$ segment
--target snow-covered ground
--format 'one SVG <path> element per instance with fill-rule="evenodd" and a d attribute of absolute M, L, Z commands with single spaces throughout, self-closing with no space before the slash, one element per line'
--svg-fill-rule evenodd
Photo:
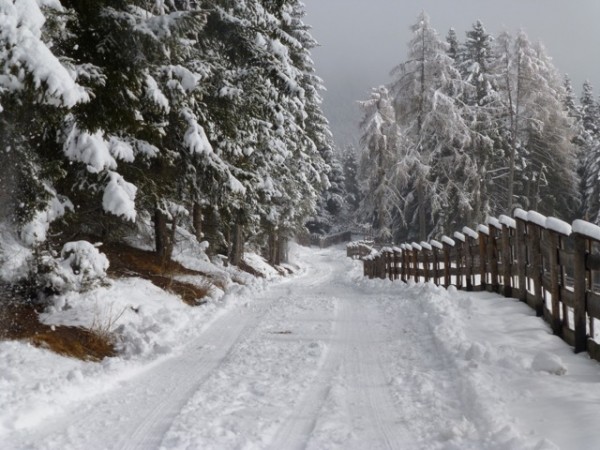
<path fill-rule="evenodd" d="M 244 287 L 233 285 L 224 297 L 200 308 L 190 308 L 142 280 L 119 281 L 89 297 L 90 312 L 112 299 L 117 306 L 130 305 L 139 312 L 123 314 L 123 356 L 96 363 L 73 361 L 18 342 L 0 342 L 0 448 L 5 449 L 262 449 L 533 449 L 600 449 L 600 365 L 584 355 L 574 355 L 525 304 L 490 294 L 471 294 L 429 286 L 363 279 L 361 263 L 345 258 L 342 248 L 320 250 L 294 247 L 293 258 L 304 268 L 298 276 Z"/>

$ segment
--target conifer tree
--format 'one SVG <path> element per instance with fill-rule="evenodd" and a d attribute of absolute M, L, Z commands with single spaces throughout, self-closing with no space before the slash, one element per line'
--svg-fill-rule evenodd
<path fill-rule="evenodd" d="M 600 129 L 598 128 L 600 123 L 600 110 L 595 99 L 593 88 L 590 82 L 586 80 L 583 85 L 580 101 L 580 107 L 579 111 L 581 119 L 581 128 L 578 143 L 581 149 L 579 159 L 579 163 L 581 178 L 581 196 L 582 202 L 581 211 L 584 218 L 595 223 L 600 223 L 600 184 L 599 180 L 600 172 Z"/>
<path fill-rule="evenodd" d="M 493 64 L 492 44 L 493 40 L 492 36 L 487 33 L 481 22 L 477 21 L 466 34 L 466 40 L 464 46 L 464 56 L 460 66 L 460 70 L 467 84 L 463 97 L 464 105 L 463 109 L 465 118 L 472 133 L 470 152 L 477 165 L 479 176 L 475 179 L 474 196 L 474 213 L 470 222 L 481 223 L 489 214 L 496 215 L 502 212 L 504 205 L 501 201 L 503 192 L 498 188 L 502 184 L 494 182 L 502 176 L 505 157 L 502 147 L 501 137 L 498 130 L 501 110 L 496 77 L 492 70 Z"/>
<path fill-rule="evenodd" d="M 408 60 L 395 68 L 392 73 L 391 91 L 398 121 L 403 133 L 413 148 L 412 153 L 418 156 L 420 169 L 413 171 L 412 193 L 405 193 L 404 198 L 410 199 L 408 223 L 418 230 L 418 238 L 424 240 L 433 232 L 448 232 L 473 209 L 472 187 L 477 170 L 469 154 L 465 151 L 470 141 L 470 131 L 463 117 L 459 100 L 463 95 L 464 83 L 452 59 L 447 55 L 448 45 L 438 39 L 436 31 L 430 25 L 428 16 L 422 12 L 416 24 L 412 26 L 413 36 L 409 44 Z"/>
<path fill-rule="evenodd" d="M 393 175 L 392 168 L 399 159 L 402 137 L 396 122 L 394 109 L 386 87 L 381 86 L 372 92 L 370 99 L 359 103 L 364 114 L 361 124 L 362 135 L 361 140 L 362 149 L 359 170 L 361 182 L 361 195 L 360 216 L 373 230 L 374 236 L 381 241 L 389 241 L 393 235 L 393 221 L 396 210 L 395 200 L 399 196 L 394 192 Z"/>

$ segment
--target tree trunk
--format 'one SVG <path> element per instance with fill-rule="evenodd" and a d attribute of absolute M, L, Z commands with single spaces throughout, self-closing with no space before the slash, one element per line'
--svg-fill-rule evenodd
<path fill-rule="evenodd" d="M 288 242 L 287 238 L 280 233 L 278 237 L 278 256 L 279 264 L 288 262 L 287 244 Z"/>
<path fill-rule="evenodd" d="M 228 249 L 224 248 L 222 236 L 220 232 L 221 229 L 220 224 L 220 219 L 217 210 L 211 205 L 202 206 L 201 212 L 202 218 L 202 224 L 199 226 L 202 231 L 202 239 L 207 241 L 209 243 L 208 252 L 211 255 L 215 255 L 221 252 L 228 254 Z"/>
<path fill-rule="evenodd" d="M 269 263 L 272 265 L 276 265 L 280 264 L 279 257 L 279 253 L 278 246 L 279 242 L 278 235 L 277 231 L 274 229 L 269 232 Z"/>
<path fill-rule="evenodd" d="M 425 241 L 427 237 L 426 234 L 426 216 L 425 205 L 426 201 L 423 187 L 420 182 L 417 188 L 418 205 L 419 211 L 418 213 L 419 219 L 419 238 L 421 241 Z"/>
<path fill-rule="evenodd" d="M 238 266 L 243 258 L 244 248 L 243 226 L 237 222 L 233 227 L 233 230 L 231 234 L 231 248 L 229 260 L 231 264 Z"/>
<path fill-rule="evenodd" d="M 194 230 L 194 234 L 199 243 L 201 242 L 204 236 L 202 231 L 203 229 L 202 224 L 203 226 L 203 215 L 202 206 L 198 202 L 194 202 L 193 207 L 192 218 L 192 222 Z"/>
<path fill-rule="evenodd" d="M 156 207 L 154 217 L 155 243 L 155 250 L 157 255 L 164 260 L 170 259 L 171 255 L 170 247 L 170 237 L 168 227 L 167 218 L 165 214 Z"/>

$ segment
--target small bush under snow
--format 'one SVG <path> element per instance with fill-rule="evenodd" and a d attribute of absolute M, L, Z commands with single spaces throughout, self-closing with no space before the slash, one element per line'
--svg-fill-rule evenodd
<path fill-rule="evenodd" d="M 109 262 L 106 256 L 93 245 L 86 241 L 67 242 L 62 248 L 60 258 L 55 258 L 50 255 L 42 256 L 38 270 L 39 284 L 57 294 L 61 294 L 71 291 L 82 292 L 98 286 L 105 280 Z"/>

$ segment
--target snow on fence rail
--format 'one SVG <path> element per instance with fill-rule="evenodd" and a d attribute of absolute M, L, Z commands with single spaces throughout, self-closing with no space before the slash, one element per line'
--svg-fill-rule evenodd
<path fill-rule="evenodd" d="M 373 249 L 374 241 L 355 241 L 347 244 L 346 249 L 348 257 L 355 258 L 362 258 L 369 255 L 376 250 Z"/>
<path fill-rule="evenodd" d="M 543 216 L 535 211 L 527 212 L 517 209 L 513 218 L 502 216 L 498 219 L 488 219 L 487 225 L 480 225 L 476 231 L 466 227 L 459 233 L 454 233 L 454 239 L 444 236 L 440 242 L 402 244 L 398 247 L 386 248 L 363 257 L 364 275 L 370 278 L 383 278 L 431 282 L 448 287 L 452 284 L 461 289 L 472 291 L 485 290 L 520 299 L 529 305 L 552 326 L 553 332 L 574 347 L 575 352 L 588 351 L 591 357 L 600 361 L 600 342 L 595 333 L 596 321 L 600 320 L 600 284 L 595 284 L 593 280 L 600 282 L 600 227 L 581 220 L 575 220 L 572 225 L 555 218 Z"/>

